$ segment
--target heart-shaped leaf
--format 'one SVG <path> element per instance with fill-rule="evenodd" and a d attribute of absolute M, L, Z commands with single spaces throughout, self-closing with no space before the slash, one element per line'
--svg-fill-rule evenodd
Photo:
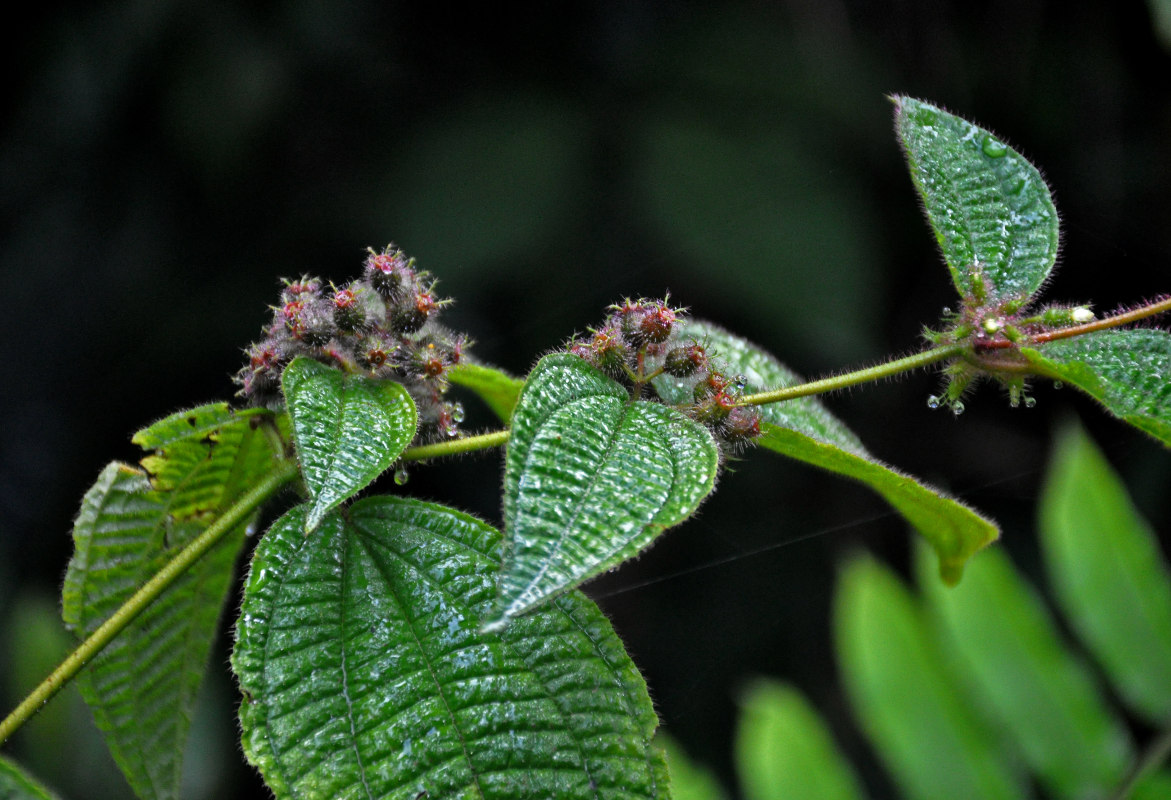
<path fill-rule="evenodd" d="M 719 449 L 708 431 L 676 410 L 650 401 L 632 401 L 629 391 L 577 356 L 561 353 L 544 357 L 530 374 L 513 415 L 505 472 L 504 517 L 508 545 L 501 574 L 498 613 L 492 624 L 500 625 L 543 601 L 635 556 L 668 527 L 687 519 L 712 489 L 719 464 Z"/>
<path fill-rule="evenodd" d="M 895 96 L 896 130 L 905 150 L 911 175 L 956 287 L 964 298 L 1001 304 L 1015 302 L 1021 305 L 1041 287 L 1054 265 L 1058 250 L 1059 222 L 1047 185 L 1035 167 L 989 132 L 932 105 L 907 97 Z"/>
<path fill-rule="evenodd" d="M 483 633 L 478 623 L 493 605 L 502 538 L 496 530 L 460 512 L 408 498 L 376 497 L 356 502 L 345 516 L 328 514 L 314 537 L 303 537 L 305 507 L 295 508 L 275 523 L 257 547 L 245 591 L 232 662 L 245 697 L 240 709 L 244 749 L 278 799 L 349 798 L 460 798 L 657 799 L 669 797 L 665 764 L 651 740 L 657 721 L 642 679 L 599 609 L 578 592 L 568 593 L 497 633 Z"/>
<path fill-rule="evenodd" d="M 1100 330 L 1021 350 L 1040 373 L 1075 386 L 1100 402 L 1110 413 L 1171 446 L 1171 332 L 1155 329 Z"/>
<path fill-rule="evenodd" d="M 759 446 L 862 482 L 884 497 L 932 546 L 938 555 L 941 578 L 947 583 L 958 583 L 967 558 L 998 537 L 998 527 L 964 504 L 880 462 L 868 453 L 852 432 L 812 396 L 760 407 L 762 418 L 762 436 L 756 440 Z M 749 393 L 801 384 L 801 379 L 761 348 L 713 324 L 696 320 L 687 320 L 684 335 L 704 344 L 709 351 L 727 364 L 727 374 L 742 374 Z M 673 379 L 664 376 L 656 381 L 656 389 L 670 403 L 690 402 Z"/>
<path fill-rule="evenodd" d="M 303 476 L 312 498 L 311 508 L 305 520 L 307 534 L 315 529 L 325 514 L 364 488 L 395 462 L 413 438 L 416 430 L 417 416 L 413 401 L 402 384 L 342 372 L 310 359 L 299 357 L 287 366 L 282 377 L 282 387 L 293 426 L 294 436 Z"/>

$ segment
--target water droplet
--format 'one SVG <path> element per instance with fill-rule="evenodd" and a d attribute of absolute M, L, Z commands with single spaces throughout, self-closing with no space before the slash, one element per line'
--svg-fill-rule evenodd
<path fill-rule="evenodd" d="M 1060 390 L 1064 388 L 1064 383 L 1061 381 L 1055 381 L 1053 384 L 1053 389 Z"/>
<path fill-rule="evenodd" d="M 1024 397 L 1024 403 L 1027 408 L 1031 408 L 1035 407 L 1036 403 L 1036 399 L 1032 396 Z"/>
<path fill-rule="evenodd" d="M 462 423 L 464 420 L 466 415 L 462 404 L 457 403 L 452 407 L 451 418 L 457 423 Z"/>
<path fill-rule="evenodd" d="M 948 306 L 944 306 L 942 310 L 943 315 L 949 315 L 952 313 L 952 309 Z"/>
<path fill-rule="evenodd" d="M 409 472 L 404 468 L 400 467 L 394 471 L 393 479 L 396 484 L 400 486 L 405 485 L 409 479 Z"/>
<path fill-rule="evenodd" d="M 934 395 L 930 395 L 927 400 L 927 406 L 932 409 L 936 409 L 940 407 L 941 403 L 941 397 Z"/>
<path fill-rule="evenodd" d="M 1008 148 L 1002 143 L 990 136 L 985 136 L 982 145 L 983 154 L 991 158 L 1000 158 L 1006 155 Z"/>
<path fill-rule="evenodd" d="M 951 408 L 953 415 L 957 416 L 961 415 L 965 411 L 965 407 L 962 401 L 957 400 L 952 403 Z"/>

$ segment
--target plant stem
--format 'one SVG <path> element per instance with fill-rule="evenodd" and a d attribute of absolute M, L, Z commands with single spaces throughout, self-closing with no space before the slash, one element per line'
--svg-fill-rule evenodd
<path fill-rule="evenodd" d="M 870 367 L 793 386 L 756 393 L 739 398 L 739 405 L 764 405 L 833 391 L 864 383 L 875 381 L 927 366 L 961 354 L 967 349 L 967 345 L 956 344 L 938 347 Z"/>
<path fill-rule="evenodd" d="M 298 466 L 294 460 L 280 461 L 270 473 L 224 512 L 201 534 L 178 553 L 58 665 L 56 669 L 21 702 L 0 724 L 0 744 L 37 712 L 116 636 L 177 579 L 278 490 L 298 474 Z"/>
<path fill-rule="evenodd" d="M 487 433 L 430 444 L 411 447 L 404 451 L 401 460 L 405 462 L 420 461 L 438 457 L 461 454 L 503 445 L 507 442 L 510 434 L 509 430 L 505 429 Z"/>
<path fill-rule="evenodd" d="M 1131 310 L 1078 325 L 1046 331 L 1027 338 L 1018 344 L 1026 346 L 1044 343 L 1061 339 L 1074 337 L 1097 331 L 1121 326 L 1164 313 L 1171 312 L 1171 296 L 1163 298 Z M 997 339 L 982 345 L 986 349 L 1005 349 L 1013 347 L 1018 343 Z"/>

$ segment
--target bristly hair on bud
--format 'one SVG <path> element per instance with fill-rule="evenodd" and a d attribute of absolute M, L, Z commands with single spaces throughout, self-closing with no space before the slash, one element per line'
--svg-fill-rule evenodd
<path fill-rule="evenodd" d="M 279 383 L 284 367 L 298 356 L 310 357 L 342 371 L 401 382 L 411 394 L 419 413 L 421 435 L 432 438 L 456 437 L 463 412 L 459 404 L 446 401 L 449 369 L 463 359 L 471 341 L 464 335 L 449 331 L 435 322 L 449 300 L 438 297 L 434 280 L 393 244 L 378 252 L 368 249 L 361 278 L 338 287 L 311 276 L 283 281 L 279 305 L 272 308 L 272 318 L 261 339 L 246 350 L 248 362 L 233 378 L 250 405 L 277 408 L 284 404 Z"/>
<path fill-rule="evenodd" d="M 694 401 L 676 407 L 681 411 L 709 428 L 726 453 L 734 453 L 760 434 L 761 414 L 755 407 L 739 405 L 745 384 L 744 378 L 728 376 L 722 363 L 701 342 L 688 338 L 681 331 L 686 309 L 672 307 L 666 297 L 662 300 L 626 300 L 609 308 L 609 314 L 601 326 L 589 330 L 588 335 L 574 338 L 566 344 L 566 351 L 587 361 L 611 377 L 626 383 L 636 397 L 649 387 L 653 390 L 655 378 L 666 375 L 674 379 Z"/>

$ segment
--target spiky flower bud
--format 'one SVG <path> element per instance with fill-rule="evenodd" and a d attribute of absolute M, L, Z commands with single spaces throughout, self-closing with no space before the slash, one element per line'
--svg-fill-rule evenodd
<path fill-rule="evenodd" d="M 708 359 L 706 351 L 701 344 L 694 343 L 674 348 L 666 354 L 664 361 L 664 370 L 673 377 L 684 378 L 694 375 L 701 370 L 706 369 L 708 365 Z"/>
<path fill-rule="evenodd" d="M 371 249 L 365 263 L 364 278 L 378 294 L 388 301 L 397 301 L 413 286 L 416 277 L 413 267 L 413 260 L 409 260 L 401 250 L 388 246 L 382 253 L 376 253 Z"/>

